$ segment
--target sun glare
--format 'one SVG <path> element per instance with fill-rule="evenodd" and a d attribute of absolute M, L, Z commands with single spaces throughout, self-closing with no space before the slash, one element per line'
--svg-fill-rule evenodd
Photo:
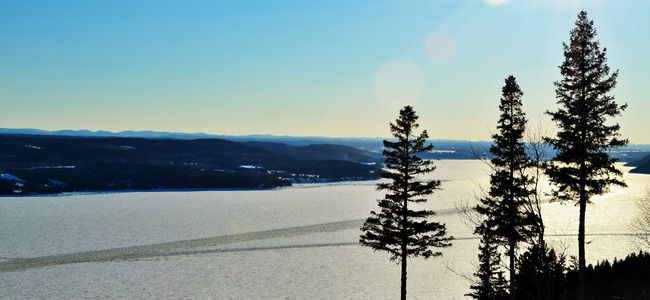
<path fill-rule="evenodd" d="M 491 6 L 498 6 L 506 4 L 509 1 L 507 0 L 485 0 L 485 4 L 486 3 Z"/>

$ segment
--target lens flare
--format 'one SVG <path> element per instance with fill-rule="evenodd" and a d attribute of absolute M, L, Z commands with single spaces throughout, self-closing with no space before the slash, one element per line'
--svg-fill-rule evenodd
<path fill-rule="evenodd" d="M 498 6 L 506 4 L 509 1 L 507 0 L 484 0 L 485 2 L 486 3 L 491 6 Z"/>
<path fill-rule="evenodd" d="M 428 39 L 426 47 L 426 53 L 431 61 L 437 64 L 444 64 L 448 63 L 455 57 L 456 53 L 456 44 L 454 38 L 450 35 L 446 33 L 442 32 L 438 32 L 431 35 Z"/>

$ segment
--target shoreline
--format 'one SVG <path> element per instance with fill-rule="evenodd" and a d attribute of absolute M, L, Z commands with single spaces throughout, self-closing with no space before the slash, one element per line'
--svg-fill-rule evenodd
<path fill-rule="evenodd" d="M 116 194 L 139 193 L 168 192 L 177 192 L 181 193 L 186 192 L 234 192 L 239 191 L 243 192 L 256 191 L 270 191 L 282 189 L 299 188 L 310 188 L 324 185 L 335 184 L 340 184 L 354 182 L 367 182 L 379 180 L 382 178 L 369 178 L 367 179 L 355 179 L 318 182 L 297 182 L 290 185 L 267 188 L 260 187 L 254 188 L 204 188 L 168 189 L 130 190 L 100 190 L 78 191 L 55 193 L 12 194 L 1 194 L 0 199 L 7 198 L 25 198 L 48 197 L 61 197 L 87 195 Z"/>

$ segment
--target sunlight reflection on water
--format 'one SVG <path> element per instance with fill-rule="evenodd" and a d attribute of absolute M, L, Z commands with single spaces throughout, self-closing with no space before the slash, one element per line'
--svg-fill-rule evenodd
<path fill-rule="evenodd" d="M 49 266 L 0 273 L 0 298 L 77 298 L 82 295 L 93 298 L 125 298 L 316 299 L 395 299 L 399 291 L 399 267 L 388 261 L 388 256 L 357 245 L 360 224 L 376 206 L 375 199 L 382 197 L 371 181 L 333 184 L 301 185 L 294 188 L 260 191 L 151 192 L 39 197 L 0 198 L 0 216 L 4 222 L 0 232 L 5 239 L 0 246 L 0 257 L 19 258 L 55 259 Z M 461 276 L 471 276 L 475 269 L 478 240 L 453 211 L 459 201 L 473 201 L 477 185 L 487 185 L 487 175 L 481 162 L 473 161 L 435 161 L 438 168 L 431 177 L 444 180 L 442 190 L 436 192 L 426 206 L 440 212 L 436 219 L 447 224 L 449 233 L 457 237 L 453 247 L 442 250 L 444 257 L 427 261 L 415 258 L 409 264 L 409 295 L 415 298 L 462 299 L 470 284 Z M 650 179 L 649 175 L 625 174 L 629 187 L 595 199 L 587 211 L 587 261 L 593 263 L 598 259 L 620 257 L 637 250 L 633 238 L 627 235 L 629 222 L 634 216 L 633 201 L 644 194 Z M 576 253 L 577 206 L 550 203 L 543 206 L 549 237 L 550 243 L 571 255 Z M 21 261 L 5 261 L 0 264 L 14 263 L 20 267 Z M 87 262 L 73 264 L 74 259 Z M 100 261 L 102 254 L 109 259 Z"/>

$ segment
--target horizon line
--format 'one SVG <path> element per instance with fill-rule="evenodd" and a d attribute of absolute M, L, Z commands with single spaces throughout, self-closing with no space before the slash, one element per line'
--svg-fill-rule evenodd
<path fill-rule="evenodd" d="M 187 132 L 167 131 L 145 130 L 133 130 L 113 131 L 105 130 L 71 129 L 49 130 L 34 128 L 9 128 L 1 127 L 0 134 L 54 135 L 66 136 L 66 133 L 72 133 L 78 136 L 101 136 L 126 137 L 118 135 L 128 135 L 130 132 L 136 135 L 128 137 L 143 137 L 136 134 L 148 134 L 162 136 L 172 136 L 174 135 L 187 136 L 224 137 L 247 138 L 258 137 L 281 138 L 294 138 L 317 139 L 357 139 L 378 140 L 391 139 L 387 137 L 360 137 L 306 136 L 281 135 L 260 133 L 239 135 L 233 134 L 217 134 L 201 132 Z M 491 142 L 482 140 L 475 141 L 467 139 L 428 139 L 438 141 L 456 141 L 479 142 Z"/>

